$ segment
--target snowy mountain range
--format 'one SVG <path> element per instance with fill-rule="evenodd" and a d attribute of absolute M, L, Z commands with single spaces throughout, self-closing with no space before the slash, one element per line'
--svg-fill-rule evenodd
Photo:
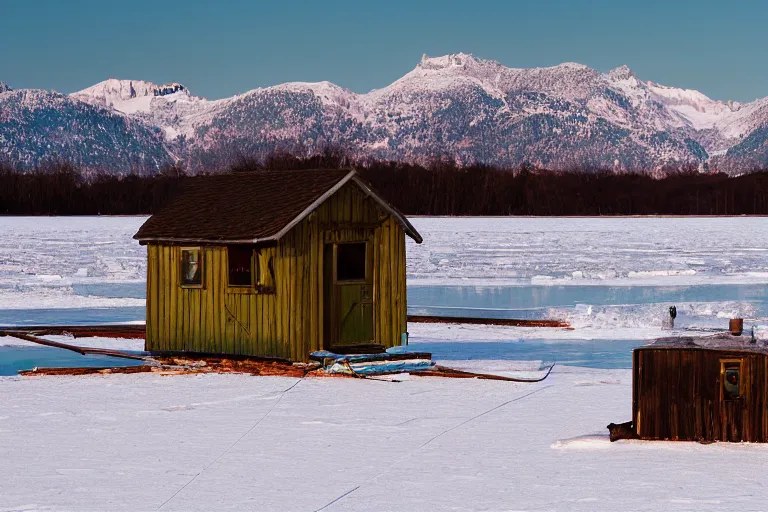
<path fill-rule="evenodd" d="M 258 157 L 278 149 L 305 156 L 330 145 L 345 148 L 352 156 L 421 162 L 444 156 L 466 164 L 478 162 L 514 168 L 524 163 L 550 168 L 601 168 L 649 171 L 668 165 L 707 167 L 735 173 L 768 166 L 768 98 L 745 103 L 714 101 L 698 91 L 669 87 L 640 79 L 625 65 L 604 74 L 581 64 L 567 63 L 548 68 L 514 69 L 464 53 L 433 58 L 426 57 L 410 72 L 387 87 L 361 95 L 329 83 L 287 83 L 213 101 L 197 97 L 179 83 L 159 85 L 144 81 L 111 79 L 70 95 L 40 90 L 12 90 L 0 81 L 0 158 L 22 169 L 68 160 L 83 168 L 108 170 L 112 172 L 154 171 L 175 162 L 195 171 L 222 169 L 242 157 Z"/>

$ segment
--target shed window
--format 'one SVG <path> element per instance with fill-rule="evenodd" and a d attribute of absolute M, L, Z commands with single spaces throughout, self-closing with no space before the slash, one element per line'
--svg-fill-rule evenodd
<path fill-rule="evenodd" d="M 181 253 L 181 285 L 186 286 L 193 287 L 202 285 L 202 265 L 201 252 L 200 248 L 182 248 Z"/>
<path fill-rule="evenodd" d="M 724 400 L 734 400 L 741 397 L 742 384 L 741 361 L 737 360 L 735 361 L 721 361 L 721 370 L 722 396 Z"/>
<path fill-rule="evenodd" d="M 236 287 L 251 287 L 253 283 L 252 277 L 253 269 L 253 248 L 249 246 L 229 246 L 227 249 L 228 271 L 228 278 L 229 286 Z"/>
<path fill-rule="evenodd" d="M 337 281 L 364 281 L 366 278 L 366 249 L 367 243 L 345 243 L 337 245 L 337 266 L 336 273 Z"/>

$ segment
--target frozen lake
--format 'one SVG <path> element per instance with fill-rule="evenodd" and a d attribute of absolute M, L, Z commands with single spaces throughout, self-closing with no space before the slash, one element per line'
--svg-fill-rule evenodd
<path fill-rule="evenodd" d="M 507 318 L 555 318 L 568 320 L 575 330 L 410 326 L 413 348 L 432 351 L 438 360 L 543 360 L 599 368 L 629 368 L 631 348 L 668 333 L 660 328 L 670 305 L 678 307 L 677 331 L 694 332 L 725 326 L 729 317 L 747 318 L 747 324 L 768 324 L 768 220 L 761 218 L 414 218 L 413 223 L 426 240 L 420 245 L 408 241 L 409 312 L 413 314 Z M 0 217 L 0 305 L 0 325 L 92 324 L 143 321 L 146 265 L 144 249 L 131 238 L 146 217 Z"/>
<path fill-rule="evenodd" d="M 33 377 L 0 376 L 0 496 L 1 510 L 405 510 L 676 510 L 763 509 L 766 445 L 628 442 L 609 443 L 605 425 L 631 419 L 632 379 L 629 367 L 631 348 L 663 334 L 660 323 L 670 304 L 678 307 L 677 332 L 694 332 L 727 325 L 727 318 L 739 315 L 760 326 L 767 324 L 767 220 L 747 218 L 707 219 L 413 219 L 426 243 L 407 246 L 410 312 L 446 315 L 568 319 L 574 330 L 431 324 L 410 325 L 412 348 L 428 350 L 449 367 L 509 375 L 537 369 L 541 362 L 559 362 L 546 381 L 534 384 L 405 376 L 400 383 L 352 379 L 297 379 L 240 375 Z M 144 250 L 130 238 L 144 218 L 0 218 L 0 324 L 139 322 L 144 316 Z M 19 367 L 105 363 L 61 350 L 23 346 L 9 338 L 0 338 L 0 374 L 13 375 Z M 141 341 L 84 339 L 80 343 L 119 343 L 134 351 Z M 731 467 L 712 479 L 712 467 Z"/>

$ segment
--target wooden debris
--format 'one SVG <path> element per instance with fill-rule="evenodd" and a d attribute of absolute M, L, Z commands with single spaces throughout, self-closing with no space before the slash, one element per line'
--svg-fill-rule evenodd
<path fill-rule="evenodd" d="M 540 382 L 548 377 L 555 365 L 553 364 L 548 369 L 546 373 L 543 377 L 535 379 L 525 379 L 489 374 L 474 373 L 450 368 L 438 365 L 429 370 L 420 371 L 411 373 L 411 375 L 420 376 L 442 377 L 461 378 L 474 378 L 484 380 L 496 380 L 514 382 L 533 383 Z"/>
<path fill-rule="evenodd" d="M 141 355 L 131 354 L 123 351 L 108 349 L 81 347 L 64 343 L 47 340 L 36 335 L 31 334 L 27 331 L 7 330 L 0 330 L 0 336 L 6 336 L 13 337 L 41 345 L 64 349 L 76 352 L 82 355 L 90 354 L 132 359 L 137 360 L 143 360 L 147 358 Z"/>
<path fill-rule="evenodd" d="M 607 426 L 609 432 L 609 437 L 611 442 L 624 439 L 639 439 L 639 437 L 635 431 L 632 421 L 631 421 L 619 424 L 611 423 Z"/>
<path fill-rule="evenodd" d="M 145 326 L 140 324 L 117 325 L 109 324 L 107 325 L 77 326 L 21 326 L 4 329 L 7 331 L 23 332 L 32 333 L 39 336 L 52 335 L 69 335 L 74 338 L 87 337 L 104 337 L 130 339 L 141 339 L 145 338 Z"/>
<path fill-rule="evenodd" d="M 174 357 L 170 358 L 155 358 L 160 365 L 153 371 L 167 375 L 174 374 L 209 373 L 243 373 L 258 376 L 281 376 L 301 378 L 305 376 L 312 370 L 318 369 L 318 365 L 298 363 L 294 364 L 275 361 L 267 361 L 251 359 L 205 358 L 206 359 Z"/>
<path fill-rule="evenodd" d="M 485 325 L 511 326 L 524 327 L 543 327 L 573 329 L 566 321 L 558 320 L 540 319 L 542 320 L 524 319 L 482 318 L 470 317 L 452 317 L 436 316 L 408 315 L 407 320 L 410 323 L 439 323 L 462 324 Z"/>
<path fill-rule="evenodd" d="M 17 373 L 23 376 L 51 376 L 74 375 L 74 376 L 99 374 L 103 375 L 112 374 L 123 374 L 144 373 L 153 371 L 153 366 L 140 365 L 138 366 L 116 367 L 90 367 L 68 368 L 37 368 L 30 370 L 22 370 Z"/>

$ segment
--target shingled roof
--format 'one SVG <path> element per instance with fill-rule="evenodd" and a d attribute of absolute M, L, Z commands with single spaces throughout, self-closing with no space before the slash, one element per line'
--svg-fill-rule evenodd
<path fill-rule="evenodd" d="M 348 182 L 356 185 L 396 219 L 411 238 L 420 244 L 423 239 L 403 215 L 371 189 L 353 170 L 304 170 L 299 171 L 263 171 L 205 176 L 191 178 L 168 204 L 144 223 L 134 237 L 141 242 L 164 242 L 187 243 L 206 242 L 229 243 L 254 243 L 278 240 Z"/>

